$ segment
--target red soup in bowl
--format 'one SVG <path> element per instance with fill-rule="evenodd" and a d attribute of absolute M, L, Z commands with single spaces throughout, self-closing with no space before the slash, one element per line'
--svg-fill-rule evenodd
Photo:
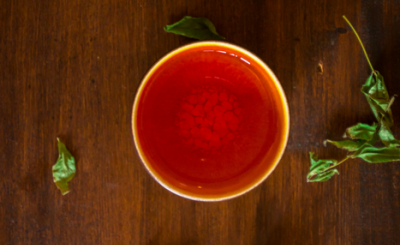
<path fill-rule="evenodd" d="M 150 70 L 144 78 L 137 93 L 133 108 L 132 125 L 135 145 L 139 156 L 145 167 L 155 180 L 167 189 L 176 194 L 190 199 L 204 201 L 219 201 L 235 197 L 245 193 L 261 183 L 271 173 L 278 163 L 284 151 L 289 133 L 289 117 L 286 99 L 278 80 L 266 64 L 249 51 L 234 45 L 217 41 L 204 41 L 183 46 L 171 52 L 157 62 Z"/>

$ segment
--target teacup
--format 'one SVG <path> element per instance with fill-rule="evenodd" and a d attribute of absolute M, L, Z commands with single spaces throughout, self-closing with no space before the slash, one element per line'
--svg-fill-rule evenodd
<path fill-rule="evenodd" d="M 189 199 L 201 201 L 222 201 L 242 195 L 262 183 L 272 172 L 280 161 L 287 143 L 289 132 L 289 109 L 284 92 L 278 80 L 269 67 L 255 55 L 239 46 L 219 41 L 200 41 L 179 48 L 169 53 L 159 60 L 148 72 L 143 79 L 137 92 L 133 107 L 132 122 L 133 137 L 138 154 L 145 168 L 156 181 L 171 192 Z"/>

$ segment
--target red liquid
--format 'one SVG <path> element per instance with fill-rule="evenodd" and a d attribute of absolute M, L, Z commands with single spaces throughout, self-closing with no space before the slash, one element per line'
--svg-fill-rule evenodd
<path fill-rule="evenodd" d="M 285 127 L 284 111 L 281 97 L 275 85 L 258 63 L 236 50 L 217 46 L 202 46 L 178 53 L 159 66 L 149 79 L 138 102 L 137 122 L 138 136 L 142 151 L 154 169 L 169 183 L 188 192 L 196 192 L 206 194 L 221 194 L 232 188 L 242 188 L 270 168 L 273 160 L 282 144 Z"/>

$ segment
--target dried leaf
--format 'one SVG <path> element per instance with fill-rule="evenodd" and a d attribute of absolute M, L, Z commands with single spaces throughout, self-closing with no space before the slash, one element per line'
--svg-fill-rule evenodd
<path fill-rule="evenodd" d="M 75 164 L 75 160 L 74 158 L 67 149 L 65 145 L 57 138 L 58 142 L 59 157 L 55 165 L 53 165 L 52 169 L 53 175 L 53 179 L 56 185 L 60 190 L 63 195 L 67 194 L 69 192 L 69 188 L 68 183 L 74 176 L 76 172 Z"/>
<path fill-rule="evenodd" d="M 373 138 L 374 135 L 378 125 L 374 123 L 372 126 L 371 126 L 367 124 L 359 123 L 346 129 L 346 135 L 352 139 L 360 140 L 369 141 Z"/>
<path fill-rule="evenodd" d="M 400 159 L 400 148 L 393 147 L 389 147 L 377 148 L 371 145 L 367 144 L 359 150 L 353 154 L 348 157 L 355 158 L 360 158 L 370 163 L 381 163 L 393 161 L 399 161 Z"/>
<path fill-rule="evenodd" d="M 398 146 L 400 145 L 400 142 L 396 139 L 395 138 L 392 133 L 389 127 L 388 127 L 384 124 L 382 124 L 379 130 L 379 136 L 383 144 L 384 144 L 389 147 L 393 147 Z"/>
<path fill-rule="evenodd" d="M 331 170 L 325 171 L 329 168 L 337 164 L 337 160 L 328 159 L 322 160 L 324 159 L 318 159 L 318 156 L 312 152 L 308 153 L 310 154 L 311 165 L 309 174 L 307 176 L 307 182 L 325 181 L 329 179 L 335 174 L 339 174 L 338 170 L 333 171 Z"/>
<path fill-rule="evenodd" d="M 339 148 L 344 149 L 351 152 L 352 151 L 356 151 L 361 147 L 363 146 L 366 141 L 362 140 L 354 141 L 349 140 L 339 141 L 326 140 L 326 142 L 334 145 Z"/>
<path fill-rule="evenodd" d="M 168 32 L 200 40 L 221 40 L 226 39 L 218 34 L 215 27 L 209 19 L 203 18 L 194 18 L 189 16 L 185 16 L 184 18 L 174 24 L 165 26 L 164 29 L 167 33 Z"/>

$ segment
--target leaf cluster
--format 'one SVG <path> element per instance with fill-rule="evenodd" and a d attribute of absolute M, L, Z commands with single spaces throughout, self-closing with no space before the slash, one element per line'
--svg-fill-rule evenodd
<path fill-rule="evenodd" d="M 345 161 L 351 158 L 360 158 L 369 163 L 380 163 L 400 160 L 400 142 L 394 137 L 390 128 L 393 126 L 393 119 L 390 107 L 393 104 L 394 96 L 390 100 L 382 77 L 378 72 L 374 72 L 367 80 L 361 90 L 365 95 L 378 122 L 371 125 L 359 123 L 346 129 L 345 136 L 348 139 L 341 141 L 326 140 L 324 143 L 328 143 L 340 148 L 348 151 L 347 157 L 341 161 L 329 159 L 318 159 L 318 156 L 311 152 L 310 153 L 311 166 L 310 171 L 307 177 L 307 182 L 318 182 L 325 181 L 340 173 L 334 168 Z M 383 147 L 374 147 L 380 141 L 386 146 Z"/>
<path fill-rule="evenodd" d="M 391 129 L 393 125 L 393 119 L 392 112 L 390 108 L 394 101 L 394 97 L 390 98 L 385 85 L 383 76 L 378 71 L 374 70 L 370 62 L 360 39 L 351 24 L 348 22 L 359 40 L 366 56 L 368 62 L 373 70 L 371 75 L 367 79 L 364 85 L 362 86 L 361 91 L 364 94 L 377 121 L 371 125 L 359 123 L 346 129 L 345 136 L 346 140 L 338 141 L 326 140 L 324 144 L 328 143 L 340 148 L 348 151 L 347 157 L 340 161 L 329 159 L 318 159 L 318 156 L 311 152 L 310 153 L 311 166 L 310 171 L 307 177 L 307 182 L 320 182 L 328 180 L 335 175 L 339 173 L 335 167 L 347 160 L 351 158 L 359 158 L 370 163 L 381 163 L 400 160 L 400 142 L 393 135 Z M 379 147 L 373 146 L 379 142 L 383 142 L 384 147 Z M 347 22 L 348 20 L 344 17 Z"/>

